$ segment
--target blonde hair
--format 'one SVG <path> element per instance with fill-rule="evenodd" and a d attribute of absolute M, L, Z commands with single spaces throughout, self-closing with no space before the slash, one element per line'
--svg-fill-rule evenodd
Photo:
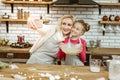
<path fill-rule="evenodd" d="M 83 26 L 83 30 L 82 28 L 83 34 L 88 31 L 90 30 L 90 25 L 89 24 L 84 22 L 84 20 L 78 20 L 74 22 L 74 24 L 77 23 L 81 23 Z"/>
<path fill-rule="evenodd" d="M 58 21 L 57 31 L 61 31 L 61 27 L 63 19 L 68 18 L 70 18 L 73 22 L 74 24 L 75 18 L 75 17 L 71 15 L 64 15 L 64 16 L 60 18 L 59 23 Z"/>

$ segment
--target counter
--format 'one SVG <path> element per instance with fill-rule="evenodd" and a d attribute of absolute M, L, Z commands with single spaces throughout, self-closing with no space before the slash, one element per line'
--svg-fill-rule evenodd
<path fill-rule="evenodd" d="M 88 51 L 90 52 L 86 54 L 90 55 L 89 56 L 88 61 L 92 58 L 102 59 L 104 63 L 107 59 L 112 59 L 112 55 L 120 55 L 120 48 L 103 48 L 97 47 L 99 48 L 94 48 Z"/>
<path fill-rule="evenodd" d="M 1 46 L 0 49 L 0 54 L 1 52 L 4 53 L 4 52 L 7 53 L 29 53 L 29 51 L 31 47 L 27 48 L 15 48 L 8 46 Z"/>
<path fill-rule="evenodd" d="M 39 74 L 44 74 L 49 73 L 53 75 L 53 76 L 58 75 L 62 78 L 59 80 L 70 80 L 70 78 L 76 78 L 78 80 L 78 79 L 83 80 L 98 80 L 96 79 L 104 77 L 106 79 L 104 80 L 108 80 L 108 71 L 103 67 L 101 67 L 101 71 L 97 73 L 91 72 L 89 68 L 89 66 L 79 67 L 81 66 L 76 66 L 60 65 L 47 65 L 33 64 L 35 65 L 31 64 L 15 64 L 20 68 L 16 69 L 13 69 L 13 70 L 10 68 L 2 69 L 0 70 L 0 74 L 1 74 L 8 78 L 11 78 L 12 75 L 22 73 L 19 75 L 23 75 L 21 76 L 25 75 L 27 78 L 27 80 L 32 80 L 30 76 L 31 76 L 35 79 L 33 80 L 50 80 L 46 77 L 39 76 L 41 75 Z"/>
<path fill-rule="evenodd" d="M 96 55 L 120 55 L 120 48 L 93 48 L 95 49 L 91 49 L 89 54 Z"/>
<path fill-rule="evenodd" d="M 27 60 L 30 56 L 30 55 L 29 51 L 31 47 L 27 48 L 15 48 L 8 46 L 1 46 L 0 49 L 0 59 L 1 61 L 10 62 L 26 62 Z"/>

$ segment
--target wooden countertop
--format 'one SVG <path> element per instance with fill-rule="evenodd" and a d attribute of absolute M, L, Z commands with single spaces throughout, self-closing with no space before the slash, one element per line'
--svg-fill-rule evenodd
<path fill-rule="evenodd" d="M 118 55 L 120 54 L 120 48 L 95 48 L 93 49 L 92 49 L 88 51 L 87 50 L 87 54 L 90 54 L 95 55 L 93 54 L 98 55 L 113 55 L 111 54 L 115 55 L 113 54 Z M 11 53 L 29 53 L 29 51 L 31 47 L 27 48 L 13 48 L 9 46 L 1 46 L 0 48 L 0 52 Z"/>
<path fill-rule="evenodd" d="M 120 48 L 95 48 L 91 50 L 90 50 L 89 54 L 96 55 L 120 55 Z"/>
<path fill-rule="evenodd" d="M 0 46 L 0 52 L 5 53 L 3 52 L 8 53 L 29 53 L 29 51 L 31 47 L 27 48 L 13 48 L 9 46 Z"/>
<path fill-rule="evenodd" d="M 2 69 L 0 70 L 0 74 L 2 74 L 6 77 L 11 78 L 11 74 L 14 74 L 12 75 L 16 74 L 21 73 L 21 75 L 25 75 L 26 73 L 27 78 L 29 76 L 29 77 L 34 75 L 34 77 L 35 79 L 33 80 L 39 80 L 39 78 L 42 78 L 42 80 L 47 80 L 49 79 L 45 77 L 41 77 L 37 74 L 39 73 L 39 74 L 43 73 L 44 74 L 49 73 L 53 75 L 58 75 L 62 78 L 59 80 L 63 80 L 67 79 L 65 80 L 70 80 L 70 78 L 74 77 L 74 78 L 76 77 L 77 79 L 88 80 L 97 80 L 99 78 L 103 77 L 106 79 L 104 80 L 108 80 L 108 72 L 105 68 L 101 67 L 101 71 L 97 73 L 91 72 L 89 68 L 89 66 L 79 67 L 81 66 L 76 66 L 60 65 L 47 65 L 33 64 L 35 65 L 31 64 L 15 64 L 20 68 L 18 69 L 9 69 L 11 68 Z M 33 79 L 28 78 L 26 79 L 28 80 L 32 80 Z M 67 76 L 64 75 L 67 74 Z"/>

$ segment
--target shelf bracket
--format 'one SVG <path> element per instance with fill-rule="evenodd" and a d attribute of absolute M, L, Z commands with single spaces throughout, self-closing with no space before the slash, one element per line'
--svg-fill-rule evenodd
<path fill-rule="evenodd" d="M 103 36 L 105 36 L 105 31 L 103 31 Z M 106 27 L 106 24 L 103 24 L 104 28 Z"/>
<path fill-rule="evenodd" d="M 47 4 L 47 14 L 49 14 L 49 4 Z"/>
<path fill-rule="evenodd" d="M 6 21 L 6 31 L 8 34 L 9 30 L 9 23 L 10 22 Z"/>
<path fill-rule="evenodd" d="M 11 5 L 11 10 L 12 14 L 14 9 L 12 8 L 14 8 L 13 4 L 9 4 Z"/>
<path fill-rule="evenodd" d="M 101 5 L 99 5 L 99 15 L 101 15 Z"/>

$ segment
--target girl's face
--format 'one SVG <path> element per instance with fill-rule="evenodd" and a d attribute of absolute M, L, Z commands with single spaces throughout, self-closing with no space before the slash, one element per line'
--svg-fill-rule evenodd
<path fill-rule="evenodd" d="M 71 37 L 78 37 L 82 35 L 83 35 L 83 25 L 82 24 L 77 22 L 78 23 L 75 23 L 71 30 Z"/>
<path fill-rule="evenodd" d="M 71 18 L 66 18 L 62 20 L 61 25 L 61 29 L 64 36 L 68 35 L 71 31 L 72 25 L 73 27 L 73 22 Z"/>

